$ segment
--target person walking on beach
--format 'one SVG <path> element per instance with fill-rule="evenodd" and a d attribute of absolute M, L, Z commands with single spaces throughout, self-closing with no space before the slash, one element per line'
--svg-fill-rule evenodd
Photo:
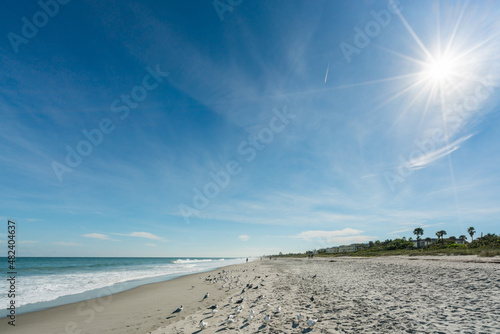
<path fill-rule="evenodd" d="M 246 263 L 248 263 L 248 258 L 246 258 Z"/>

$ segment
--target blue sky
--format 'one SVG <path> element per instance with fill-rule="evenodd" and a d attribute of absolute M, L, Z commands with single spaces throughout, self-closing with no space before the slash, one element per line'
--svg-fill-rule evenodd
<path fill-rule="evenodd" d="M 218 10 L 211 1 L 180 2 L 150 1 L 84 1 L 47 2 L 48 14 L 34 0 L 5 3 L 1 26 L 0 135 L 0 218 L 16 220 L 20 256 L 244 256 L 296 251 L 412 235 L 414 227 L 424 227 L 424 238 L 442 229 L 458 237 L 471 225 L 479 232 L 500 233 L 500 135 L 499 98 L 500 5 L 495 1 L 246 1 L 218 2 Z M 6 241 L 7 227 L 0 235 Z"/>

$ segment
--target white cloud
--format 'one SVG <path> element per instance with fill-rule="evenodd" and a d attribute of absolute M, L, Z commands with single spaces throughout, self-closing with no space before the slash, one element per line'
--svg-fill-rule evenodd
<path fill-rule="evenodd" d="M 108 235 L 97 233 L 89 233 L 91 234 L 87 234 L 81 235 L 84 237 L 97 239 L 104 240 L 111 240 Z"/>
<path fill-rule="evenodd" d="M 125 236 L 134 237 L 144 238 L 154 240 L 165 242 L 167 241 L 167 240 L 159 236 L 155 235 L 151 233 L 145 232 L 132 232 L 127 234 L 112 233 L 115 235 Z"/>
<path fill-rule="evenodd" d="M 378 238 L 374 236 L 360 235 L 365 232 L 360 230 L 350 228 L 346 228 L 342 230 L 326 231 L 314 230 L 316 231 L 305 231 L 291 237 L 294 238 L 298 238 L 310 242 L 315 242 L 319 243 L 318 247 L 327 247 L 335 245 L 340 245 L 356 243 L 363 243 L 377 239 Z"/>
<path fill-rule="evenodd" d="M 308 241 L 312 241 L 316 239 L 326 239 L 328 240 L 335 237 L 349 236 L 358 235 L 364 232 L 360 230 L 350 228 L 346 228 L 342 230 L 326 231 L 318 231 L 320 230 L 312 231 L 304 231 L 293 237 L 298 238 Z"/>
<path fill-rule="evenodd" d="M 473 136 L 469 135 L 459 139 L 454 142 L 449 144 L 446 146 L 426 154 L 423 154 L 417 158 L 411 160 L 409 164 L 411 168 L 416 169 L 420 169 L 424 168 L 428 165 L 435 161 L 440 159 L 450 154 L 459 148 L 460 148 L 460 145 Z"/>
<path fill-rule="evenodd" d="M 57 242 L 53 242 L 53 244 L 54 244 L 62 246 L 81 246 L 83 245 L 75 242 L 69 242 L 59 241 Z"/>
<path fill-rule="evenodd" d="M 247 241 L 251 238 L 247 235 L 239 235 L 238 238 L 243 241 Z"/>
<path fill-rule="evenodd" d="M 145 243 L 146 246 L 154 247 L 158 246 L 156 244 L 152 243 Z"/>

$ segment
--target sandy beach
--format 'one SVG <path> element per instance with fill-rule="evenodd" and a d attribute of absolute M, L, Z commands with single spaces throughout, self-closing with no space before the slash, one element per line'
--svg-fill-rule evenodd
<path fill-rule="evenodd" d="M 246 264 L 230 266 L 209 272 L 195 274 L 165 282 L 147 285 L 96 300 L 75 303 L 17 316 L 15 327 L 8 326 L 5 318 L 0 325 L 0 332 L 5 333 L 165 333 L 306 333 L 310 332 L 325 333 L 500 333 L 500 259 L 471 256 L 441 257 L 334 258 L 259 260 Z M 199 325 L 202 320 L 206 322 L 208 328 L 201 330 Z M 306 323 L 309 316 L 316 323 L 311 327 Z M 208 308 L 218 304 L 216 314 Z M 173 313 L 180 305 L 184 305 L 181 312 Z M 303 319 L 298 321 L 298 314 L 303 314 Z M 249 321 L 250 311 L 255 315 Z M 231 314 L 231 321 L 226 321 Z M 203 299 L 208 291 L 209 296 Z"/>

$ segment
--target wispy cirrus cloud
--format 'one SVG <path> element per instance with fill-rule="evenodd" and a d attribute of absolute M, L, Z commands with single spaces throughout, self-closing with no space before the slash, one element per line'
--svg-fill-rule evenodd
<path fill-rule="evenodd" d="M 247 235 L 239 235 L 238 238 L 239 239 L 243 241 L 247 241 L 251 238 Z"/>
<path fill-rule="evenodd" d="M 105 240 L 112 240 L 108 235 L 97 233 L 88 233 L 90 234 L 86 234 L 82 235 L 83 237 L 96 239 Z"/>
<path fill-rule="evenodd" d="M 441 148 L 420 156 L 417 158 L 411 160 L 409 166 L 413 169 L 421 169 L 426 167 L 432 163 L 450 154 L 460 148 L 460 145 L 472 137 L 474 135 L 467 135 Z"/>
<path fill-rule="evenodd" d="M 305 241 L 317 243 L 316 244 L 317 247 L 328 247 L 336 245 L 344 245 L 356 243 L 364 243 L 378 239 L 375 236 L 363 235 L 364 231 L 350 228 L 345 228 L 341 230 L 326 231 L 318 230 L 304 231 L 298 234 L 290 237 L 292 238 L 301 239 Z"/>
<path fill-rule="evenodd" d="M 341 230 L 326 231 L 318 230 L 304 231 L 291 237 L 294 238 L 301 239 L 310 242 L 322 242 L 332 244 L 342 244 L 361 243 L 376 239 L 377 237 L 373 236 L 363 235 L 364 231 L 350 228 L 345 228 Z"/>
<path fill-rule="evenodd" d="M 293 237 L 298 238 L 307 241 L 312 241 L 316 239 L 328 239 L 336 237 L 347 236 L 360 235 L 363 231 L 355 229 L 349 228 L 345 228 L 342 230 L 325 231 L 317 230 L 305 231 L 298 234 Z"/>
<path fill-rule="evenodd" d="M 164 242 L 168 241 L 165 238 L 158 236 L 148 232 L 132 232 L 131 233 L 123 234 L 117 233 L 113 233 L 111 234 L 122 236 L 133 237 L 144 238 Z"/>

